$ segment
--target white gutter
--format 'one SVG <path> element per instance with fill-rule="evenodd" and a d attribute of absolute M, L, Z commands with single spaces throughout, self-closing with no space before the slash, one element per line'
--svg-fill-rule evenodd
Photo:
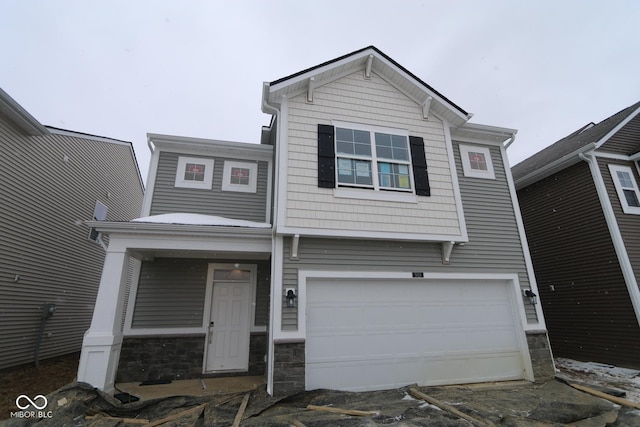
<path fill-rule="evenodd" d="M 517 131 L 516 131 L 512 133 L 511 138 L 504 146 L 506 150 L 515 140 L 516 138 Z"/>
<path fill-rule="evenodd" d="M 638 324 L 640 325 L 640 290 L 623 240 L 611 202 L 596 160 L 593 156 L 593 151 L 588 153 L 579 153 L 579 157 L 588 163 L 593 177 L 597 192 L 604 215 L 612 240 L 614 247 L 631 300 Z"/>
<path fill-rule="evenodd" d="M 595 142 L 584 146 L 536 170 L 515 180 L 516 189 L 522 188 L 547 177 L 552 174 L 569 166 L 580 161 L 578 156 L 584 152 L 589 151 L 595 148 L 596 144 Z"/>
<path fill-rule="evenodd" d="M 153 154 L 155 148 L 151 140 L 151 135 L 148 134 L 147 137 L 147 145 L 149 149 L 151 154 Z"/>

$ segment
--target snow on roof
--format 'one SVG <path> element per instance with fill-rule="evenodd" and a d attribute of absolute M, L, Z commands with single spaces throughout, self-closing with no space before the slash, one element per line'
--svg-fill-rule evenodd
<path fill-rule="evenodd" d="M 172 213 L 170 214 L 165 214 L 143 217 L 131 220 L 134 222 L 153 223 L 172 224 L 195 225 L 221 226 L 236 227 L 263 228 L 271 228 L 271 224 L 243 220 L 233 219 L 223 217 L 189 213 Z"/>

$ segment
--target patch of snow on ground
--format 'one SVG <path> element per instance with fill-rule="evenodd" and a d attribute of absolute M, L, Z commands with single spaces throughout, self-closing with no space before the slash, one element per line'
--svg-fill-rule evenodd
<path fill-rule="evenodd" d="M 437 406 L 430 404 L 425 402 L 425 403 L 419 406 L 419 408 L 430 408 L 440 411 L 443 410 Z"/>
<path fill-rule="evenodd" d="M 556 358 L 555 363 L 561 377 L 565 379 L 583 383 L 587 385 L 594 385 L 602 387 L 624 391 L 626 394 L 625 399 L 635 402 L 640 403 L 640 370 L 622 368 L 606 364 L 591 362 L 582 362 L 570 359 L 560 358 Z"/>
<path fill-rule="evenodd" d="M 407 393 L 405 391 L 405 396 L 400 400 L 407 401 L 415 401 L 416 399 L 411 396 Z"/>
<path fill-rule="evenodd" d="M 131 220 L 134 222 L 171 224 L 192 225 L 228 226 L 235 227 L 266 228 L 270 228 L 271 224 L 250 221 L 233 219 L 224 217 L 198 214 L 188 213 L 171 213 L 144 217 Z"/>

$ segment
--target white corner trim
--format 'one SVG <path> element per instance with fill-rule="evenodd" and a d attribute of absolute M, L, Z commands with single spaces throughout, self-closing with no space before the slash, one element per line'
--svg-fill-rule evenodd
<path fill-rule="evenodd" d="M 538 288 L 528 243 L 516 191 L 505 148 L 501 145 L 500 152 L 502 158 L 513 208 L 515 216 L 522 249 L 524 256 L 525 264 L 531 290 L 538 295 L 540 295 Z M 530 324 L 526 321 L 526 314 L 524 318 L 524 328 L 526 331 L 531 330 L 542 329 L 546 330 L 546 324 L 543 313 L 541 300 L 539 297 L 538 302 L 535 306 L 536 316 L 539 322 Z M 524 302 L 522 298 L 519 298 L 518 304 L 524 312 Z"/>
<path fill-rule="evenodd" d="M 275 298 L 274 295 L 282 295 L 283 289 L 282 285 L 283 271 L 283 236 L 274 236 L 272 240 L 271 277 L 270 303 L 269 336 L 267 364 L 267 392 L 271 394 L 273 390 L 274 351 L 274 343 L 281 332 L 282 326 L 282 302 L 281 298 Z"/>
<path fill-rule="evenodd" d="M 458 177 L 457 166 L 456 168 L 455 158 L 449 123 L 443 119 L 442 123 L 445 136 L 445 141 L 453 189 L 461 236 L 459 240 L 451 239 L 460 242 L 464 242 L 468 241 L 468 234 L 466 225 L 466 221 Z"/>
<path fill-rule="evenodd" d="M 159 162 L 159 150 L 155 150 L 152 155 L 148 173 L 146 187 L 143 199 L 143 205 L 141 211 L 141 217 L 149 216 L 150 214 L 151 206 L 154 194 L 157 175 L 157 171 Z"/>
<path fill-rule="evenodd" d="M 281 105 L 281 112 L 279 116 L 280 121 L 278 124 L 278 137 L 276 143 L 276 158 L 275 173 L 277 174 L 276 185 L 276 191 L 275 206 L 277 210 L 276 222 L 274 222 L 274 228 L 277 226 L 284 226 L 286 219 L 288 194 L 287 192 L 288 188 L 287 184 L 288 172 L 288 109 L 288 99 L 283 97 Z"/>
<path fill-rule="evenodd" d="M 639 325 L 640 325 L 640 290 L 625 246 L 611 202 L 610 198 L 598 165 L 597 158 L 591 157 L 590 154 L 582 154 L 580 157 L 587 161 L 591 171 L 607 225 L 611 236 L 614 247 L 630 297 L 635 314 Z"/>

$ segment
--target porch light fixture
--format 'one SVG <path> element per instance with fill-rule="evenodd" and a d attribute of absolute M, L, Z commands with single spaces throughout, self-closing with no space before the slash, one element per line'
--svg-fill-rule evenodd
<path fill-rule="evenodd" d="M 537 304 L 537 295 L 530 289 L 526 289 L 528 290 L 524 290 L 524 295 L 527 299 L 528 298 L 529 303 L 533 305 Z"/>
<path fill-rule="evenodd" d="M 296 306 L 295 305 L 295 301 L 297 297 L 294 288 L 290 288 L 286 290 L 287 307 L 291 308 Z"/>

